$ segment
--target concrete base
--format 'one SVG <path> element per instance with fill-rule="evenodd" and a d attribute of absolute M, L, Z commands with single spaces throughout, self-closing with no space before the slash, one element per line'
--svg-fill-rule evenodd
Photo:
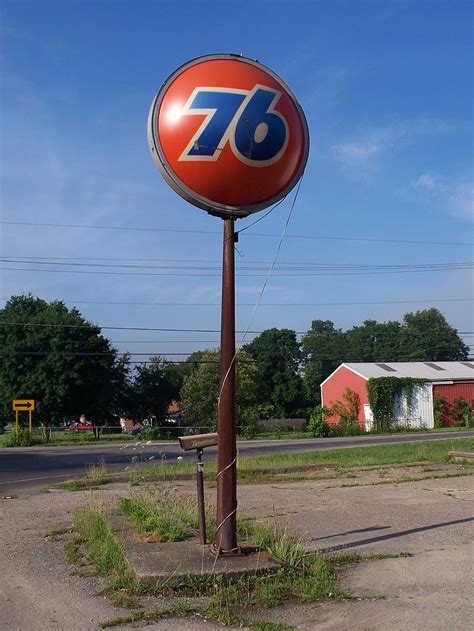
<path fill-rule="evenodd" d="M 152 542 L 140 540 L 131 524 L 121 516 L 115 516 L 111 521 L 112 526 L 123 543 L 125 555 L 131 566 L 139 583 L 145 585 L 162 582 L 181 577 L 189 576 L 204 577 L 219 574 L 224 574 L 229 577 L 236 576 L 247 573 L 264 573 L 282 565 L 267 552 L 254 549 L 244 546 L 246 554 L 235 556 L 224 556 L 216 557 L 211 551 L 211 544 L 201 545 L 196 538 L 181 542 Z"/>
<path fill-rule="evenodd" d="M 467 451 L 451 451 L 448 455 L 456 462 L 461 462 L 474 461 L 474 453 L 472 450 L 471 452 Z"/>
<path fill-rule="evenodd" d="M 261 573 L 279 566 L 278 562 L 265 552 L 254 552 L 245 556 L 215 557 L 211 552 L 209 544 L 205 546 L 193 541 L 166 543 L 138 543 L 128 541 L 125 546 L 125 553 L 135 573 L 137 581 L 141 584 L 149 584 L 186 576 L 204 577 L 219 574 L 224 574 L 230 577 L 246 573 Z"/>

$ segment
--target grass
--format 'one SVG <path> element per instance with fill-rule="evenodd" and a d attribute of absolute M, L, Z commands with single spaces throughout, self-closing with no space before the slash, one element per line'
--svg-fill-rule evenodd
<path fill-rule="evenodd" d="M 25 435 L 22 446 L 72 446 L 110 444 L 108 445 L 128 443 L 133 444 L 140 441 L 140 437 L 133 437 L 128 434 L 101 434 L 98 441 L 91 432 L 74 432 L 54 431 L 47 442 L 38 428 L 34 428 L 33 436 L 30 442 Z M 271 431 L 259 433 L 249 439 L 239 433 L 237 437 L 239 441 L 256 440 L 290 440 L 313 439 L 311 433 L 306 431 Z M 415 434 L 430 433 L 444 433 L 468 431 L 472 431 L 472 428 L 462 427 L 447 427 L 445 428 L 417 429 L 409 429 L 403 428 L 399 430 L 376 435 L 397 435 L 403 433 Z M 13 431 L 0 436 L 0 447 L 17 447 Z M 167 443 L 176 443 L 176 439 L 161 438 L 152 442 Z M 318 442 L 325 438 L 317 438 Z M 377 434 L 369 434 L 374 436 Z"/>
<path fill-rule="evenodd" d="M 52 529 L 52 530 L 48 532 L 46 536 L 48 540 L 54 541 L 58 540 L 62 535 L 69 533 L 71 533 L 73 529 L 71 525 L 67 527 L 59 528 Z"/>
<path fill-rule="evenodd" d="M 165 497 L 160 496 L 158 499 L 135 496 L 128 498 L 123 497 L 119 499 L 118 507 L 120 512 L 128 517 L 136 526 L 139 534 L 149 537 L 154 537 L 158 540 L 164 542 L 171 542 L 182 541 L 188 538 L 190 534 L 182 515 L 179 507 L 175 504 L 166 499 L 167 493 Z"/>
<path fill-rule="evenodd" d="M 259 548 L 265 549 L 286 565 L 293 568 L 301 568 L 304 566 L 306 554 L 306 548 L 302 539 L 295 539 L 287 529 L 278 527 L 273 524 L 269 524 L 260 522 L 255 524 L 251 531 L 253 542 Z"/>
<path fill-rule="evenodd" d="M 118 541 L 108 523 L 102 507 L 99 503 L 86 507 L 78 508 L 74 513 L 74 525 L 86 548 L 89 558 L 95 566 L 99 574 L 105 576 L 110 576 L 112 580 L 112 586 L 117 589 L 130 587 L 135 585 L 132 572 L 125 558 L 122 544 Z"/>
<path fill-rule="evenodd" d="M 112 602 L 117 606 L 128 609 L 134 609 L 138 607 L 136 601 L 127 594 L 122 591 L 112 590 L 107 590 L 106 593 L 109 597 Z"/>
<path fill-rule="evenodd" d="M 200 613 L 199 609 L 190 607 L 187 603 L 178 602 L 173 605 L 150 611 L 144 610 L 140 610 L 126 616 L 121 616 L 111 619 L 100 624 L 100 628 L 104 629 L 127 624 L 132 624 L 136 622 L 155 622 L 168 617 L 185 616 L 194 613 Z M 274 623 L 261 620 L 257 620 L 249 622 L 243 620 L 231 612 L 221 609 L 209 607 L 202 612 L 206 617 L 211 618 L 220 622 L 225 626 L 234 626 L 250 628 L 256 631 L 293 631 L 294 627 L 287 626 L 280 623 Z"/>
<path fill-rule="evenodd" d="M 401 558 L 409 558 L 414 556 L 414 554 L 409 552 L 402 552 L 398 553 L 374 553 L 367 555 L 361 555 L 357 553 L 353 553 L 339 554 L 326 557 L 331 566 L 339 566 L 348 565 L 371 560 L 379 560 Z"/>
<path fill-rule="evenodd" d="M 414 466 L 420 464 L 440 464 L 450 462 L 449 451 L 474 451 L 474 438 L 436 441 L 426 441 L 398 444 L 343 448 L 319 451 L 282 453 L 266 456 L 238 458 L 237 464 L 239 483 L 263 482 L 276 479 L 282 475 L 293 475 L 300 479 L 305 479 L 314 466 L 336 466 L 341 474 L 348 474 L 351 467 Z M 168 480 L 192 478 L 195 473 L 195 463 L 183 462 L 163 465 L 148 465 L 126 471 L 110 474 L 92 484 L 87 479 L 67 481 L 48 487 L 76 491 L 111 482 L 122 481 L 131 481 L 137 483 L 147 480 Z M 215 482 L 216 468 L 216 461 L 208 461 L 205 466 L 205 478 L 208 483 Z M 299 473 L 291 474 L 291 468 L 300 469 Z"/>
<path fill-rule="evenodd" d="M 135 523 L 140 534 L 145 535 L 157 536 L 161 541 L 181 541 L 191 536 L 199 528 L 197 506 L 197 500 L 193 497 L 187 497 L 170 490 L 163 490 L 158 493 L 149 488 L 146 493 L 136 493 L 129 498 L 120 498 L 119 503 L 119 511 L 126 515 Z M 209 514 L 208 521 L 208 534 L 211 534 L 214 525 L 213 518 Z"/>
<path fill-rule="evenodd" d="M 366 486 L 393 485 L 402 484 L 412 482 L 417 482 L 425 480 L 441 479 L 445 479 L 470 476 L 474 475 L 474 469 L 471 471 L 465 471 L 458 473 L 451 473 L 431 475 L 421 476 L 411 476 L 407 475 L 397 478 L 393 478 L 365 483 L 345 483 L 340 485 L 341 488 L 349 488 Z"/>
<path fill-rule="evenodd" d="M 237 462 L 239 481 L 252 481 L 259 480 L 262 475 L 270 475 L 292 467 L 311 467 L 315 465 L 325 465 L 329 464 L 348 468 L 387 465 L 425 463 L 444 463 L 450 460 L 448 453 L 453 450 L 474 450 L 474 438 L 459 439 L 436 441 L 424 441 L 409 443 L 343 448 L 319 451 L 291 452 L 254 457 L 240 457 Z M 193 474 L 195 465 L 191 463 L 171 463 L 163 467 L 149 466 L 139 473 L 156 474 L 159 478 L 172 479 L 175 474 Z M 216 465 L 214 460 L 205 464 L 205 474 L 208 479 L 214 478 L 216 473 Z"/>
<path fill-rule="evenodd" d="M 79 541 L 100 575 L 108 575 L 112 581 L 107 591 L 113 602 L 119 606 L 130 608 L 137 606 L 133 597 L 147 594 L 173 596 L 188 595 L 205 597 L 211 599 L 204 605 L 191 607 L 178 601 L 170 606 L 155 610 L 138 609 L 125 616 L 121 616 L 102 623 L 101 627 L 106 628 L 138 622 L 152 622 L 170 616 L 178 616 L 196 613 L 228 625 L 244 626 L 259 631 L 286 631 L 292 627 L 263 620 L 247 620 L 244 615 L 254 609 L 272 607 L 289 600 L 312 602 L 323 599 L 344 597 L 335 577 L 334 568 L 345 562 L 356 562 L 360 558 L 355 555 L 332 558 L 306 552 L 304 541 L 295 537 L 287 530 L 268 523 L 243 521 L 240 526 L 251 542 L 280 560 L 281 564 L 263 573 L 252 571 L 236 577 L 217 573 L 211 576 L 197 576 L 169 577 L 160 583 L 146 586 L 137 584 L 126 561 L 123 548 L 107 521 L 106 514 L 99 503 L 75 510 L 74 525 L 79 538 L 67 543 L 68 555 L 79 553 Z M 170 491 L 159 492 L 149 489 L 131 498 L 120 498 L 120 506 L 143 532 L 158 532 L 161 540 L 172 540 L 178 522 L 185 533 L 197 527 L 197 508 L 194 501 L 189 502 Z M 162 513 L 168 511 L 176 523 L 161 530 Z"/>
<path fill-rule="evenodd" d="M 199 529 L 198 508 L 196 498 L 183 495 L 174 490 L 163 490 L 156 491 L 148 486 L 145 492 L 137 492 L 128 497 L 123 497 L 118 500 L 118 511 L 128 517 L 135 525 L 139 534 L 145 537 L 150 537 L 163 542 L 172 542 L 181 541 L 196 536 Z M 206 508 L 206 533 L 209 541 L 213 538 L 215 527 L 215 521 L 214 510 L 207 503 Z M 248 536 L 249 530 L 249 520 L 245 518 L 237 518 L 237 530 L 240 535 Z"/>
<path fill-rule="evenodd" d="M 102 629 L 108 628 L 120 625 L 130 624 L 139 621 L 154 622 L 167 617 L 185 616 L 195 611 L 185 603 L 178 602 L 173 605 L 156 610 L 146 611 L 148 610 L 139 610 L 128 615 L 114 618 L 104 622 L 99 625 Z"/>
<path fill-rule="evenodd" d="M 295 453 L 287 453 L 251 458 L 242 458 L 239 462 L 239 478 L 251 478 L 253 473 L 263 469 L 275 469 L 293 466 L 307 466 L 330 463 L 345 467 L 382 465 L 389 464 L 412 464 L 418 462 L 440 463 L 449 461 L 448 451 L 474 449 L 474 438 L 459 439 L 438 441 L 425 441 L 410 443 L 357 447 L 341 449 Z"/>
<path fill-rule="evenodd" d="M 280 623 L 276 623 L 265 621 L 253 621 L 253 628 L 257 631 L 292 631 L 296 628 Z"/>
<path fill-rule="evenodd" d="M 94 465 L 87 465 L 86 470 L 86 479 L 94 486 L 98 486 L 104 483 L 105 478 L 108 476 L 109 472 L 105 460 L 102 458 L 98 464 Z"/>
<path fill-rule="evenodd" d="M 71 565 L 75 565 L 79 562 L 81 558 L 80 545 L 80 541 L 77 539 L 73 539 L 65 542 L 65 550 L 67 562 Z"/>

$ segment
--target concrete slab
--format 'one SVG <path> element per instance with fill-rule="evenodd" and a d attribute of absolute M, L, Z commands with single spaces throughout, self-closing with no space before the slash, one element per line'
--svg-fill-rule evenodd
<path fill-rule="evenodd" d="M 452 451 L 447 454 L 452 458 L 450 459 L 454 460 L 456 462 L 470 462 L 474 461 L 474 451 Z"/>
<path fill-rule="evenodd" d="M 243 556 L 216 558 L 212 553 L 209 545 L 203 546 L 195 541 L 190 541 L 166 543 L 139 543 L 128 540 L 125 544 L 125 554 L 135 572 L 138 582 L 143 585 L 186 576 L 197 576 L 202 577 L 220 574 L 235 576 L 246 573 L 262 573 L 279 566 L 278 562 L 265 552 L 256 552 Z"/>
<path fill-rule="evenodd" d="M 279 562 L 268 553 L 247 547 L 243 555 L 227 557 L 216 557 L 211 551 L 211 544 L 201 545 L 196 538 L 180 542 L 164 542 L 145 541 L 136 535 L 136 531 L 131 523 L 123 517 L 115 514 L 109 520 L 116 533 L 123 542 L 125 555 L 135 573 L 137 581 L 143 585 L 186 576 L 198 576 L 202 577 L 220 574 L 224 574 L 230 577 L 248 573 L 262 573 L 280 566 Z"/>

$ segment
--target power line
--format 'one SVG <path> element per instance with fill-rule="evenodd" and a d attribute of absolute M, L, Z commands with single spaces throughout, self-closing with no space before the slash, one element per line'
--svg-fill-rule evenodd
<path fill-rule="evenodd" d="M 346 302 L 328 302 L 306 303 L 260 303 L 260 306 L 276 307 L 327 306 L 375 305 L 398 304 L 444 303 L 447 302 L 457 302 L 474 301 L 474 297 L 465 297 L 463 298 L 422 299 L 416 300 L 411 299 L 391 301 L 368 301 Z M 220 306 L 220 303 L 174 302 L 151 302 L 129 301 L 107 301 L 85 300 L 70 300 L 59 300 L 66 304 L 91 304 L 121 306 L 152 306 L 157 307 L 166 306 L 170 306 L 174 307 L 179 306 L 185 307 L 198 306 L 213 306 L 211 307 Z M 254 303 L 242 303 L 236 303 L 236 307 L 253 307 Z M 11 298 L 0 298 L 0 301 L 7 301 Z"/>
<path fill-rule="evenodd" d="M 100 257 L 63 257 L 41 256 L 11 256 L 3 255 L 0 261 L 10 263 L 22 264 L 75 266 L 90 267 L 101 267 L 147 269 L 182 269 L 195 268 L 197 264 L 212 264 L 212 267 L 201 267 L 197 269 L 210 270 L 221 270 L 222 262 L 215 259 L 189 259 L 185 258 L 175 259 L 156 259 L 125 257 L 118 258 Z M 406 269 L 422 267 L 431 267 L 436 268 L 448 265 L 473 265 L 473 261 L 454 261 L 442 262 L 390 264 L 384 263 L 355 263 L 349 262 L 339 263 L 335 262 L 295 261 L 280 261 L 275 264 L 276 267 L 294 269 L 369 269 Z M 242 260 L 237 262 L 242 269 L 259 270 L 266 269 L 273 263 L 269 261 Z M 131 265 L 130 262 L 137 263 L 166 263 L 166 265 Z M 116 263 L 106 263 L 112 260 Z M 180 265 L 170 265 L 171 262 Z M 101 261 L 97 263 L 91 261 Z M 77 261 L 86 261 L 81 263 Z"/>
<path fill-rule="evenodd" d="M 93 275 L 109 275 L 132 276 L 151 276 L 186 277 L 190 278 L 197 277 L 221 277 L 221 273 L 188 273 L 172 272 L 168 271 L 164 272 L 131 272 L 125 271 L 115 272 L 107 271 L 59 269 L 42 269 L 28 268 L 0 267 L 1 270 L 6 270 L 20 272 L 26 271 L 38 273 L 59 273 Z M 472 269 L 472 264 L 467 264 L 463 263 L 436 268 L 404 269 L 372 271 L 332 272 L 310 272 L 306 273 L 282 272 L 277 272 L 273 273 L 273 277 L 299 277 L 336 276 L 373 275 L 416 273 L 420 273 Z M 239 278 L 261 277 L 267 275 L 263 272 L 254 274 L 253 273 L 239 274 Z"/>
<path fill-rule="evenodd" d="M 365 264 L 343 263 L 274 263 L 276 269 L 293 273 L 309 271 L 352 271 L 356 270 L 367 271 L 405 271 L 459 269 L 471 269 L 474 265 L 473 261 L 453 261 L 455 262 L 435 263 L 400 264 Z M 57 261 L 44 256 L 41 260 L 34 260 L 23 257 L 0 257 L 0 262 L 22 265 L 26 264 L 77 267 L 120 268 L 127 269 L 147 269 L 162 270 L 170 273 L 175 270 L 182 271 L 191 269 L 193 271 L 217 271 L 220 276 L 221 264 L 216 261 L 214 267 L 196 267 L 196 262 L 183 259 L 176 262 L 184 263 L 193 262 L 192 266 L 184 265 L 138 265 L 126 263 L 92 263 L 90 259 L 80 259 L 88 261 L 86 263 Z M 244 271 L 261 271 L 266 273 L 269 263 L 250 262 L 243 262 L 238 266 Z"/>
<path fill-rule="evenodd" d="M 88 229 L 130 231 L 151 232 L 174 233 L 181 234 L 185 233 L 194 234 L 221 234 L 220 231 L 199 230 L 171 229 L 148 227 L 138 227 L 93 225 L 83 224 L 68 224 L 36 222 L 0 221 L 0 224 L 9 225 L 41 227 Z M 363 237 L 365 238 L 315 235 L 297 235 L 287 234 L 285 238 L 344 241 L 382 243 L 393 243 L 416 244 L 468 246 L 473 246 L 473 243 L 463 242 L 430 241 L 375 238 Z M 281 234 L 265 233 L 255 233 L 249 232 L 246 236 L 269 238 L 280 238 Z"/>
<path fill-rule="evenodd" d="M 119 330 L 154 331 L 171 332 L 215 333 L 220 333 L 220 329 L 193 329 L 187 328 L 183 329 L 177 328 L 151 327 L 116 326 L 87 324 L 78 325 L 68 324 L 19 322 L 15 322 L 0 320 L 0 325 L 8 326 L 51 327 L 81 329 L 100 328 L 98 329 Z M 417 333 L 408 331 L 384 331 L 376 332 L 354 331 L 349 330 L 350 334 L 367 335 L 378 337 L 384 335 L 398 335 L 402 334 L 407 335 L 423 336 L 434 333 L 432 329 L 428 330 L 430 331 Z M 455 331 L 460 335 L 474 335 L 474 331 Z M 299 335 L 304 335 L 314 332 L 310 329 L 306 331 L 293 331 Z M 247 331 L 251 334 L 260 334 L 266 331 Z M 243 330 L 236 330 L 236 333 L 243 333 Z M 333 333 L 325 333 L 329 336 Z"/>
<path fill-rule="evenodd" d="M 12 322 L 0 320 L 0 325 L 15 326 L 53 327 L 79 329 L 84 328 L 95 328 L 113 330 L 125 330 L 148 331 L 177 332 L 210 333 L 220 333 L 220 329 L 183 329 L 175 328 L 153 327 L 116 326 L 88 324 L 78 325 L 69 324 L 41 323 L 34 323 Z M 260 333 L 263 331 L 250 331 L 250 333 Z M 235 331 L 239 333 L 244 331 Z"/>
<path fill-rule="evenodd" d="M 200 344 L 213 344 L 220 345 L 220 340 L 108 340 L 112 345 L 129 344 L 179 344 L 183 343 Z M 60 341 L 61 342 L 69 344 L 84 344 L 88 343 L 88 340 L 73 340 L 65 339 Z M 41 340 L 41 344 L 48 343 L 52 343 L 52 340 Z M 184 354 L 191 354 L 195 352 L 201 352 L 194 350 Z M 467 346 L 474 346 L 474 344 L 467 344 Z M 135 354 L 133 351 L 129 354 Z"/>
<path fill-rule="evenodd" d="M 153 353 L 147 352 L 132 352 L 104 351 L 100 352 L 86 351 L 82 352 L 74 351 L 70 352 L 66 351 L 1 351 L 0 356 L 44 356 L 89 357 L 121 357 L 129 355 L 132 356 L 153 356 Z M 193 353 L 187 352 L 165 352 L 162 356 L 180 356 L 187 357 Z M 237 360 L 245 363 L 254 363 L 258 360 L 249 359 L 251 360 Z"/>
<path fill-rule="evenodd" d="M 129 356 L 134 357 L 138 356 L 155 357 L 166 360 L 168 356 L 178 356 L 189 357 L 190 353 L 172 353 L 166 352 L 159 356 L 149 352 L 132 353 L 124 352 L 96 352 L 38 351 L 8 351 L 6 352 L 0 352 L 0 356 L 39 357 L 89 357 L 93 358 L 108 357 L 124 357 Z M 312 357 L 312 361 L 324 361 L 328 360 L 341 361 L 367 361 L 363 360 L 348 359 L 346 356 L 336 355 L 316 355 Z M 423 348 L 423 351 L 450 351 L 457 350 L 441 345 L 439 346 L 429 347 Z M 263 364 L 262 360 L 254 359 L 243 359 L 237 356 L 237 362 L 243 364 Z M 201 359 L 188 361 L 195 363 L 219 363 L 218 361 L 204 360 Z M 388 359 L 374 361 L 386 361 L 393 364 L 393 361 Z M 395 361 L 403 361 L 400 358 Z M 188 360 L 181 360 L 184 362 Z"/>
<path fill-rule="evenodd" d="M 155 263 L 190 263 L 193 267 L 197 264 L 213 264 L 217 266 L 209 269 L 221 269 L 222 261 L 215 259 L 194 259 L 184 258 L 174 259 L 123 257 L 94 257 L 90 256 L 84 257 L 60 256 L 34 256 L 4 255 L 1 260 L 18 263 L 24 263 L 47 264 L 53 260 L 55 265 L 62 261 L 86 261 L 88 266 L 101 266 L 90 261 L 107 261 L 122 262 L 118 265 L 106 264 L 105 267 L 129 267 L 128 262 Z M 309 261 L 280 261 L 275 264 L 281 267 L 296 267 L 324 269 L 343 268 L 369 269 L 374 268 L 408 268 L 421 265 L 426 266 L 435 266 L 456 264 L 472 265 L 473 261 L 456 261 L 444 263 L 380 264 L 346 263 L 326 262 L 322 263 Z M 251 265 L 259 266 L 265 269 L 273 262 L 262 260 L 237 260 L 238 265 L 244 268 Z M 148 267 L 180 269 L 183 266 L 155 266 L 142 265 L 130 267 L 144 268 Z M 68 266 L 69 263 L 62 263 Z M 128 264 L 123 264 L 124 260 Z"/>

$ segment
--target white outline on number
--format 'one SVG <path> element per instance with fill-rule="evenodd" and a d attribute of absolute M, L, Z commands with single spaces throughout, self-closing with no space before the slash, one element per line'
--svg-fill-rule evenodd
<path fill-rule="evenodd" d="M 206 117 L 178 159 L 178 161 L 217 161 L 221 152 L 228 141 L 235 157 L 245 164 L 256 167 L 264 167 L 273 164 L 279 160 L 287 148 L 289 140 L 289 131 L 286 119 L 278 112 L 274 108 L 281 96 L 281 92 L 260 84 L 256 84 L 251 91 L 225 88 L 199 87 L 195 88 L 181 110 L 181 115 L 202 115 Z M 285 141 L 279 152 L 273 157 L 267 160 L 253 160 L 245 157 L 237 148 L 235 142 L 235 129 L 240 118 L 248 103 L 260 88 L 274 93 L 274 97 L 266 112 L 277 115 L 282 121 L 285 127 Z M 189 151 L 194 147 L 196 142 L 210 122 L 218 108 L 201 108 L 191 109 L 190 106 L 199 92 L 211 92 L 241 94 L 247 95 L 231 120 L 212 156 L 189 155 Z"/>
<path fill-rule="evenodd" d="M 178 159 L 178 161 L 216 161 L 229 138 L 229 131 L 236 115 L 239 111 L 240 107 L 230 122 L 212 156 L 200 155 L 188 155 L 190 150 L 195 146 L 196 142 L 208 125 L 216 112 L 218 108 L 197 108 L 189 109 L 197 94 L 201 92 L 215 92 L 248 95 L 249 91 L 243 90 L 222 88 L 204 87 L 196 87 L 193 91 L 181 111 L 181 116 L 190 115 L 205 115 L 205 118 L 192 138 Z"/>

